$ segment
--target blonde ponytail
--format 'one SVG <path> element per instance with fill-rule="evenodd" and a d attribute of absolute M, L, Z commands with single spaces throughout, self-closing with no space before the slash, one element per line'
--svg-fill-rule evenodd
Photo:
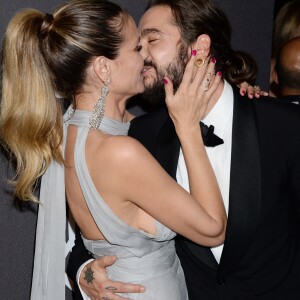
<path fill-rule="evenodd" d="M 12 154 L 16 163 L 16 175 L 13 181 L 15 188 L 15 196 L 25 201 L 31 200 L 38 201 L 33 192 L 37 180 L 45 171 L 53 159 L 61 163 L 63 162 L 61 150 L 62 132 L 62 115 L 60 106 L 55 97 L 54 81 L 40 49 L 39 31 L 45 15 L 35 10 L 25 10 L 14 17 L 9 24 L 5 35 L 2 53 L 2 92 L 0 122 L 0 136 L 3 144 Z"/>
<path fill-rule="evenodd" d="M 89 0 L 73 0 L 59 7 L 53 14 L 44 14 L 35 10 L 26 10 L 17 14 L 8 25 L 4 41 L 2 63 L 2 88 L 0 120 L 0 142 L 9 150 L 16 162 L 15 195 L 25 201 L 32 200 L 37 201 L 33 194 L 34 188 L 38 178 L 44 173 L 52 160 L 63 163 L 61 147 L 62 137 L 62 115 L 60 106 L 55 97 L 55 91 L 62 93 L 70 100 L 74 99 L 76 94 L 80 92 L 86 79 L 86 71 L 90 64 L 92 58 L 96 56 L 104 56 L 110 59 L 116 59 L 124 39 L 124 32 L 128 15 L 117 5 L 109 1 Z"/>

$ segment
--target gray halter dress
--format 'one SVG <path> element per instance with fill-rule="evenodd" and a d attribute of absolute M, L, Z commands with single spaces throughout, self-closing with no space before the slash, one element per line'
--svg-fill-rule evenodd
<path fill-rule="evenodd" d="M 184 275 L 180 262 L 176 254 L 173 237 L 174 238 L 176 234 L 162 224 L 156 221 L 156 234 L 152 235 L 142 230 L 137 229 L 128 225 L 118 218 L 98 192 L 92 180 L 88 170 L 85 158 L 85 146 L 90 126 L 89 121 L 90 112 L 77 110 L 72 112 L 68 121 L 68 125 L 76 125 L 78 129 L 74 153 L 75 167 L 79 182 L 88 207 L 98 227 L 107 240 L 88 240 L 82 237 L 86 248 L 93 254 L 95 258 L 107 255 L 115 255 L 117 259 L 116 263 L 107 269 L 108 276 L 113 280 L 129 283 L 137 283 L 146 286 L 146 292 L 139 294 L 119 294 L 123 297 L 132 299 L 155 300 L 187 300 L 188 298 Z M 127 135 L 129 127 L 129 123 L 123 123 L 104 116 L 99 129 L 106 134 L 115 135 Z"/>

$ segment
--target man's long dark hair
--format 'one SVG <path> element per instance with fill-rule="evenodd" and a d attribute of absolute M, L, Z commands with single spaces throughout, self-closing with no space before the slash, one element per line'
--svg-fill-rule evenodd
<path fill-rule="evenodd" d="M 257 72 L 257 67 L 252 57 L 245 53 L 238 51 L 233 51 L 230 44 L 231 32 L 231 27 L 225 14 L 210 0 L 149 0 L 146 10 L 154 6 L 161 5 L 168 6 L 171 8 L 176 26 L 178 26 L 182 39 L 185 44 L 190 45 L 194 43 L 199 35 L 204 34 L 210 35 L 211 43 L 211 56 L 217 59 L 216 69 L 222 71 L 224 78 L 229 82 L 233 84 L 238 84 L 245 81 L 251 84 L 255 83 Z"/>

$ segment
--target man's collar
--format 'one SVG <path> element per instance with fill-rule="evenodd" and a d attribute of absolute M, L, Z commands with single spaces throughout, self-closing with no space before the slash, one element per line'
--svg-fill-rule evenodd
<path fill-rule="evenodd" d="M 224 86 L 223 91 L 220 97 L 212 109 L 208 114 L 202 121 L 204 123 L 208 126 L 213 125 L 215 128 L 214 132 L 221 138 L 224 138 L 224 131 L 231 116 L 232 116 L 233 110 L 233 90 L 230 84 L 224 80 Z"/>

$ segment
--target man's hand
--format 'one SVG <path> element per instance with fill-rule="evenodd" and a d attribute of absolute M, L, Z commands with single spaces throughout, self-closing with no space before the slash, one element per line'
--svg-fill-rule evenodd
<path fill-rule="evenodd" d="M 115 263 L 117 257 L 111 256 L 104 256 L 106 257 L 99 258 L 92 261 L 85 266 L 81 272 L 80 276 L 79 281 L 80 286 L 87 295 L 93 300 L 115 300 L 128 299 L 115 294 L 118 293 L 141 293 L 145 292 L 145 288 L 143 286 L 135 284 L 128 284 L 120 282 L 110 280 L 107 276 L 106 267 L 110 266 Z"/>

